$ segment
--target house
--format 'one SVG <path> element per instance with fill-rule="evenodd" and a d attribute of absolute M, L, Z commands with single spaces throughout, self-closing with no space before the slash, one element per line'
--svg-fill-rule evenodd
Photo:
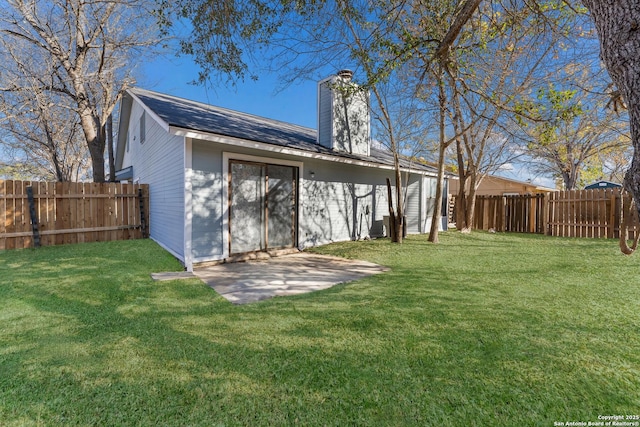
<path fill-rule="evenodd" d="M 366 95 L 340 89 L 352 85 L 350 72 L 342 72 L 320 82 L 318 88 L 318 131 L 304 127 L 208 105 L 142 89 L 131 89 L 124 94 L 120 107 L 120 120 L 116 151 L 117 179 L 150 184 L 150 237 L 182 261 L 189 271 L 194 264 L 224 260 L 234 255 L 286 248 L 304 248 L 328 243 L 384 235 L 383 220 L 388 211 L 386 179 L 394 181 L 392 153 L 371 147 L 371 132 Z M 436 171 L 433 167 L 402 161 L 402 171 L 406 179 L 406 221 L 408 234 L 429 232 L 436 185 Z M 441 228 L 446 228 L 446 209 L 441 220 Z"/>
<path fill-rule="evenodd" d="M 555 189 L 537 185 L 530 182 L 524 182 L 498 176 L 492 175 L 487 175 L 481 182 L 476 193 L 479 196 L 512 195 L 521 195 L 545 193 L 555 191 Z M 450 193 L 454 196 L 458 194 L 459 188 L 459 180 L 450 180 Z"/>
<path fill-rule="evenodd" d="M 600 181 L 595 182 L 584 187 L 585 190 L 598 189 L 600 189 L 621 188 L 623 186 L 620 184 L 609 181 L 604 180 L 600 180 Z"/>

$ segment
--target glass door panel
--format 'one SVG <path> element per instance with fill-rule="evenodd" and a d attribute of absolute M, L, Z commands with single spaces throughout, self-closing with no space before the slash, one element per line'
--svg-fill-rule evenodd
<path fill-rule="evenodd" d="M 266 249 L 265 208 L 265 195 L 266 167 L 262 165 L 246 163 L 231 162 L 230 166 L 231 172 L 230 195 L 230 253 L 239 253 L 257 251 Z"/>
<path fill-rule="evenodd" d="M 288 166 L 267 165 L 267 174 L 267 243 L 269 248 L 274 248 L 293 247 L 295 243 L 296 215 L 295 173 L 296 169 Z"/>

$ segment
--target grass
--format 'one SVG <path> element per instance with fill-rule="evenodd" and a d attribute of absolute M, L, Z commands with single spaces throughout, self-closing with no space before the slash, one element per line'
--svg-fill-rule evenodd
<path fill-rule="evenodd" d="M 441 245 L 427 244 L 425 236 L 411 237 L 400 247 L 384 240 L 342 243 L 318 248 L 317 252 L 369 260 L 392 267 L 390 272 L 312 294 L 270 300 L 244 306 L 233 306 L 197 280 L 153 282 L 148 273 L 179 270 L 179 263 L 151 241 L 112 242 L 0 252 L 0 426 L 107 425 L 219 426 L 228 425 L 550 426 L 567 421 L 597 422 L 599 415 L 634 415 L 640 413 L 640 257 L 619 255 L 615 241 L 546 238 L 542 236 L 449 232 L 441 236 Z"/>

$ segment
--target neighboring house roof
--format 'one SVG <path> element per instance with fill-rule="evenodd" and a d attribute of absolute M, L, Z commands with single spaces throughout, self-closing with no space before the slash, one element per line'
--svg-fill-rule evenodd
<path fill-rule="evenodd" d="M 619 183 L 615 183 L 610 181 L 603 180 L 602 180 L 595 182 L 586 186 L 585 185 L 585 189 L 598 189 L 615 188 L 619 188 L 623 186 Z"/>
<path fill-rule="evenodd" d="M 551 192 L 556 191 L 555 189 L 543 186 L 537 185 L 531 182 L 525 182 L 499 176 L 495 175 L 487 175 L 481 182 L 477 191 L 477 195 L 500 195 L 505 193 L 516 192 L 534 193 Z M 451 185 L 453 192 L 457 190 L 460 182 L 456 180 L 452 180 L 450 185 Z"/>
<path fill-rule="evenodd" d="M 528 181 L 526 182 L 504 177 L 495 175 L 489 175 L 484 179 L 489 179 L 497 181 L 501 181 L 506 183 L 510 183 L 516 185 L 521 185 L 526 187 L 530 187 L 534 189 L 539 192 L 552 192 L 556 191 L 556 189 L 543 186 Z"/>
<path fill-rule="evenodd" d="M 168 126 L 167 130 L 174 128 L 206 134 L 211 134 L 246 140 L 335 157 L 373 163 L 388 166 L 393 166 L 393 155 L 389 152 L 371 147 L 369 156 L 359 155 L 336 151 L 332 150 L 317 143 L 317 131 L 312 129 L 301 126 L 210 105 L 139 88 L 127 90 L 127 93 L 140 101 L 155 115 Z M 437 169 L 431 166 L 413 162 L 403 158 L 400 165 L 404 168 L 409 168 L 430 174 L 437 175 Z"/>

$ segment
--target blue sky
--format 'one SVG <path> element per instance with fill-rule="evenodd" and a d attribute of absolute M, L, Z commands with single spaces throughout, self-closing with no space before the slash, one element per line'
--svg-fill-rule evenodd
<path fill-rule="evenodd" d="M 198 68 L 189 57 L 160 57 L 155 61 L 145 65 L 138 80 L 138 87 L 209 104 L 312 128 L 317 129 L 317 81 L 303 81 L 278 92 L 278 74 L 262 74 L 258 81 L 248 80 L 238 83 L 236 87 L 227 87 L 223 85 L 213 88 L 190 84 L 198 75 Z M 531 174 L 522 164 L 507 164 L 498 175 L 521 181 L 531 180 L 536 184 L 554 188 L 554 183 L 552 179 Z"/>
<path fill-rule="evenodd" d="M 316 111 L 317 107 L 317 83 L 312 81 L 301 82 L 282 91 L 275 93 L 278 86 L 278 75 L 263 74 L 258 81 L 248 79 L 244 82 L 239 82 L 236 88 L 227 87 L 223 85 L 213 88 L 208 88 L 188 83 L 198 78 L 198 67 L 187 56 L 178 58 L 174 57 L 160 57 L 154 62 L 147 64 L 142 70 L 138 85 L 143 88 L 213 105 L 317 129 Z"/>

